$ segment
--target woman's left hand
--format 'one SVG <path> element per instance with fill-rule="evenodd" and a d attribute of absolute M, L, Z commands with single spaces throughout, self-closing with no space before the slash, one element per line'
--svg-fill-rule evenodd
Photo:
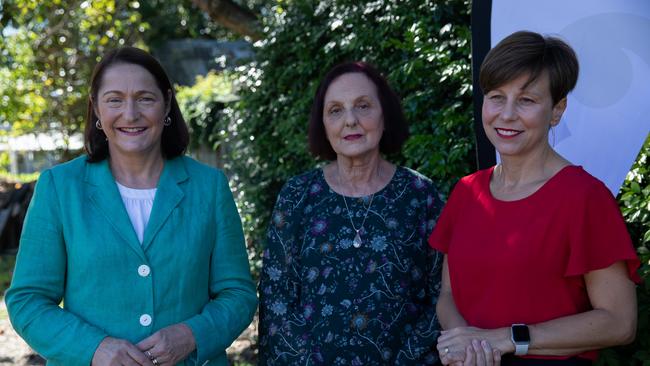
<path fill-rule="evenodd" d="M 150 358 L 154 365 L 161 366 L 174 365 L 183 360 L 192 352 L 195 350 L 196 346 L 194 335 L 187 325 L 179 323 L 161 329 L 155 333 L 141 341 L 136 346 Z"/>
<path fill-rule="evenodd" d="M 473 340 L 471 345 L 466 348 L 465 358 L 463 362 L 454 363 L 453 366 L 501 366 L 501 353 L 497 350 L 493 350 L 485 340 L 479 342 L 478 340 Z"/>
<path fill-rule="evenodd" d="M 442 331 L 437 343 L 437 349 L 441 359 L 445 365 L 464 361 L 466 354 L 466 348 L 472 346 L 472 340 L 478 339 L 486 341 L 494 350 L 498 350 L 501 355 L 508 353 L 513 352 L 514 346 L 510 340 L 508 328 L 503 328 L 490 330 L 473 327 L 459 327 L 448 330 Z"/>

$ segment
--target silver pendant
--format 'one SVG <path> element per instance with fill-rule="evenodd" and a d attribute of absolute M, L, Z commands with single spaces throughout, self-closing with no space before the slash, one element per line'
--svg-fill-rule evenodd
<path fill-rule="evenodd" d="M 360 248 L 362 243 L 362 240 L 358 231 L 357 230 L 355 237 L 353 241 L 353 246 L 356 248 Z"/>

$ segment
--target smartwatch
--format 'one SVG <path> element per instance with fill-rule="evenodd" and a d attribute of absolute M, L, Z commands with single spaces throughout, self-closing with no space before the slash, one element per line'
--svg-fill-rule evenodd
<path fill-rule="evenodd" d="M 514 354 L 518 356 L 522 356 L 527 354 L 530 342 L 530 338 L 529 329 L 527 325 L 523 324 L 513 324 L 511 327 L 511 340 L 515 346 L 515 350 Z"/>

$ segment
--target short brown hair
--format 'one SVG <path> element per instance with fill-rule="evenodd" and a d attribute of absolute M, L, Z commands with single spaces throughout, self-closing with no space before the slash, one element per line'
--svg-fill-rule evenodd
<path fill-rule="evenodd" d="M 537 79 L 544 72 L 548 72 L 551 94 L 554 105 L 565 97 L 576 85 L 579 72 L 579 64 L 574 50 L 564 41 L 555 37 L 545 37 L 538 33 L 527 31 L 518 31 L 501 40 L 496 46 L 489 51 L 481 66 L 479 78 L 479 84 L 484 94 L 528 73 L 529 77 L 526 86 Z"/>
<path fill-rule="evenodd" d="M 183 154 L 189 143 L 189 131 L 177 102 L 172 84 L 163 67 L 155 58 L 145 51 L 134 47 L 122 47 L 108 52 L 95 67 L 91 79 L 91 85 L 88 100 L 86 123 L 84 135 L 84 147 L 88 156 L 88 162 L 96 162 L 106 159 L 109 154 L 108 144 L 105 133 L 96 127 L 95 123 L 98 119 L 95 113 L 94 102 L 97 98 L 97 94 L 101 85 L 103 75 L 109 67 L 118 64 L 134 64 L 142 67 L 151 73 L 170 108 L 168 115 L 171 120 L 171 124 L 164 127 L 161 138 L 161 150 L 164 158 L 170 159 Z M 167 100 L 167 90 L 171 92 L 170 100 Z"/>
<path fill-rule="evenodd" d="M 364 62 L 357 61 L 342 63 L 331 69 L 322 80 L 316 92 L 312 105 L 309 124 L 309 148 L 313 155 L 330 161 L 336 159 L 336 154 L 327 138 L 323 122 L 323 111 L 326 92 L 333 81 L 343 74 L 354 73 L 360 73 L 366 76 L 375 85 L 384 118 L 384 130 L 379 145 L 380 152 L 386 154 L 396 153 L 400 151 L 403 144 L 408 137 L 409 131 L 398 96 L 390 87 L 385 78 L 371 65 Z"/>

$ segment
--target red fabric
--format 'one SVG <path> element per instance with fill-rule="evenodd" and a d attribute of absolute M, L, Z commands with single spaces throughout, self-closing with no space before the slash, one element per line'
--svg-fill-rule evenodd
<path fill-rule="evenodd" d="M 520 200 L 507 202 L 495 199 L 488 188 L 493 167 L 465 177 L 456 185 L 429 239 L 430 246 L 447 254 L 451 287 L 456 306 L 469 325 L 489 329 L 509 326 L 514 323 L 534 324 L 590 310 L 590 304 L 582 275 L 590 271 L 605 268 L 620 260 L 626 261 L 630 278 L 637 283 L 641 280 L 636 271 L 640 264 L 616 202 L 604 184 L 577 166 L 569 166 L 560 171 L 531 196 Z M 587 352 L 578 356 L 595 360 L 598 352 Z"/>

